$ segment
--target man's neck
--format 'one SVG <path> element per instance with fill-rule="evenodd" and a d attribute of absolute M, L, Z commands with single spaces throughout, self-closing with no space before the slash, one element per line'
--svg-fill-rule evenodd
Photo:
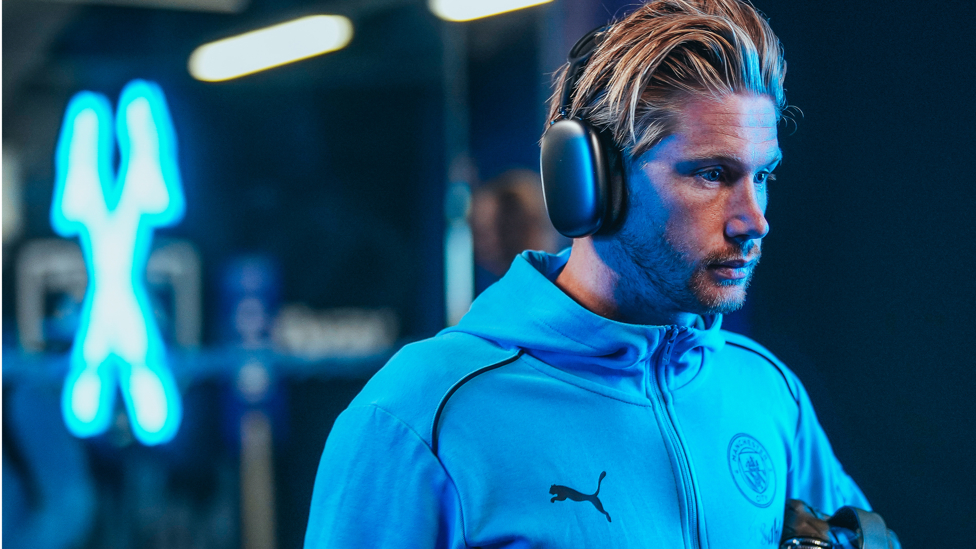
<path fill-rule="evenodd" d="M 555 281 L 556 286 L 586 309 L 601 316 L 624 323 L 649 325 L 694 325 L 696 314 L 667 310 L 661 307 L 665 300 L 654 298 L 645 294 L 633 295 L 625 289 L 629 286 L 622 281 L 623 273 L 613 268 L 597 253 L 591 238 L 574 239 L 570 259 Z"/>

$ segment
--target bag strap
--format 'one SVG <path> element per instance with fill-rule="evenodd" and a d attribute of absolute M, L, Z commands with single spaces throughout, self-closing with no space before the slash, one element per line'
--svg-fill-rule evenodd
<path fill-rule="evenodd" d="M 860 549 L 889 549 L 886 523 L 879 514 L 854 507 L 846 506 L 841 508 L 827 521 L 830 525 L 845 528 L 855 532 L 861 532 L 862 543 Z"/>

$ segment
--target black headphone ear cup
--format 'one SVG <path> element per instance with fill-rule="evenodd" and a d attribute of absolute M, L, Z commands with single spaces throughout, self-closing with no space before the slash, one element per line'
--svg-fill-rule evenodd
<path fill-rule="evenodd" d="M 615 145 L 610 135 L 601 133 L 581 119 L 568 117 L 573 91 L 586 63 L 602 41 L 604 26 L 586 33 L 571 49 L 568 59 L 569 63 L 563 80 L 560 107 L 560 119 L 552 123 L 542 138 L 540 164 L 545 202 L 553 226 L 564 236 L 578 238 L 596 234 L 607 234 L 615 230 L 623 215 L 625 198 L 621 152 Z"/>
<path fill-rule="evenodd" d="M 600 139 L 606 160 L 607 171 L 606 207 L 604 219 L 596 234 L 604 235 L 613 233 L 623 221 L 626 211 L 627 195 L 625 171 L 622 152 L 617 148 L 608 132 L 600 132 Z"/>
<path fill-rule="evenodd" d="M 606 221 L 608 208 L 614 201 L 609 195 L 611 186 L 609 161 L 606 148 L 602 142 L 599 133 L 583 121 L 575 119 L 561 119 L 552 124 L 542 139 L 540 163 L 545 202 L 553 226 L 564 236 L 576 238 L 595 234 Z"/>
<path fill-rule="evenodd" d="M 578 238 L 595 234 L 609 234 L 618 226 L 623 216 L 626 198 L 622 154 L 605 132 L 599 132 L 581 119 L 561 119 L 552 124 L 543 137 L 540 157 L 542 180 L 545 201 L 550 219 L 559 233 L 571 238 Z"/>

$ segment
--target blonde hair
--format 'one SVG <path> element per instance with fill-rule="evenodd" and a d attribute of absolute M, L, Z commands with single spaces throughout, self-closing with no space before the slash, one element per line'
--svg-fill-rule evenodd
<path fill-rule="evenodd" d="M 605 30 L 598 46 L 585 66 L 572 94 L 568 115 L 584 119 L 599 130 L 609 132 L 615 144 L 630 158 L 638 157 L 674 131 L 679 111 L 690 99 L 717 98 L 733 94 L 749 92 L 769 97 L 776 107 L 778 118 L 786 107 L 783 85 L 786 69 L 782 46 L 765 19 L 752 5 L 742 0 L 652 0 Z M 550 101 L 549 122 L 559 118 L 561 96 L 569 64 L 555 74 L 555 92 Z"/>

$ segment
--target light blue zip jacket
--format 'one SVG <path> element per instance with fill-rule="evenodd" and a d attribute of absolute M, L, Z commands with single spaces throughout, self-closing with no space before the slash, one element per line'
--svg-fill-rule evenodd
<path fill-rule="evenodd" d="M 751 339 L 720 330 L 721 316 L 705 318 L 695 327 L 629 325 L 609 320 L 585 310 L 551 283 L 569 256 L 525 252 L 500 281 L 481 294 L 461 322 L 432 338 L 404 347 L 366 386 L 337 420 L 327 441 L 316 479 L 305 548 L 617 547 L 622 548 L 776 548 L 781 534 L 785 500 L 796 497 L 829 514 L 845 504 L 869 509 L 866 499 L 836 459 L 801 383 L 789 369 Z"/>

